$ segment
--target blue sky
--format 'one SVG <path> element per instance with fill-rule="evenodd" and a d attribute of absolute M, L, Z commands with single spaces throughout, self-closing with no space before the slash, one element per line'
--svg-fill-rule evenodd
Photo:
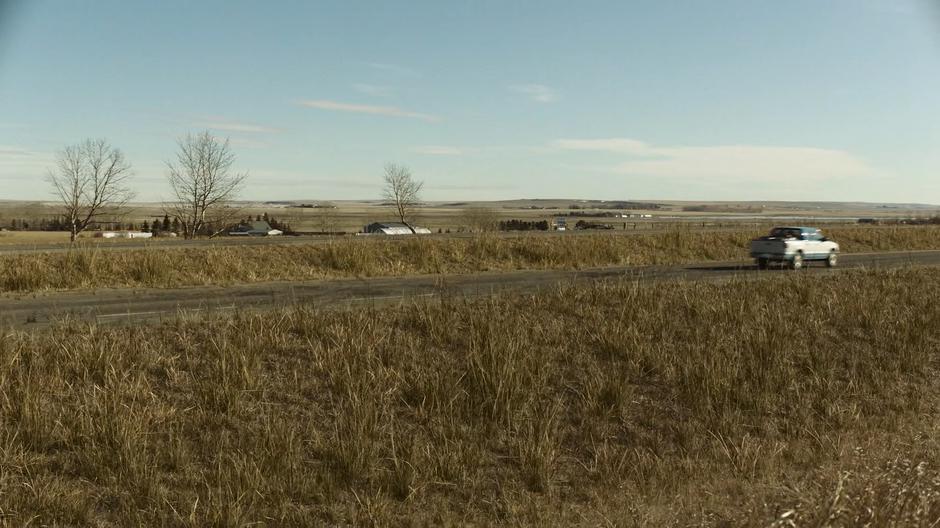
<path fill-rule="evenodd" d="M 245 199 L 377 199 L 385 162 L 403 163 L 425 182 L 427 200 L 463 200 L 550 197 L 616 199 L 757 200 L 853 200 L 940 203 L 940 0 L 833 0 L 489 1 L 329 2 L 0 0 L 0 180 L 4 183 L 0 199 L 50 199 L 44 177 L 58 149 L 88 137 L 104 137 L 123 150 L 134 165 L 140 200 L 167 198 L 164 162 L 173 157 L 178 136 L 205 129 L 231 140 L 240 167 L 250 173 Z"/>

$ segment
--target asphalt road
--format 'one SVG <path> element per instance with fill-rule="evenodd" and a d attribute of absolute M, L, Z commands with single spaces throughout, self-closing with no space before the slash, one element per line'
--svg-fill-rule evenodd
<path fill-rule="evenodd" d="M 827 274 L 854 268 L 891 268 L 912 265 L 940 266 L 940 250 L 841 255 L 838 269 L 828 269 L 818 262 L 798 272 L 782 269 L 760 271 L 750 262 L 707 263 L 685 266 L 657 267 L 615 267 L 572 271 L 562 270 L 493 272 L 468 275 L 393 277 L 320 281 L 258 283 L 224 287 L 218 286 L 165 289 L 122 289 L 40 294 L 7 295 L 0 298 L 0 327 L 42 326 L 66 317 L 105 323 L 120 323 L 161 320 L 187 314 L 282 306 L 298 303 L 324 308 L 394 304 L 407 301 L 445 295 L 485 295 L 502 292 L 531 293 L 550 288 L 562 283 L 613 280 L 659 281 L 664 280 L 726 280 L 730 278 L 783 277 L 793 273 Z"/>

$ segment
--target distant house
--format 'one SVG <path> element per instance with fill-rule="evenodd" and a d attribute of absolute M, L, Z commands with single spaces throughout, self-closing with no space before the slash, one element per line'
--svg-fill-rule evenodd
<path fill-rule="evenodd" d="M 154 234 L 150 232 L 126 231 L 101 231 L 93 233 L 95 238 L 151 238 Z"/>
<path fill-rule="evenodd" d="M 275 236 L 284 234 L 281 230 L 273 229 L 267 221 L 252 221 L 254 222 L 244 223 L 239 225 L 227 233 L 231 236 Z"/>
<path fill-rule="evenodd" d="M 404 223 L 396 222 L 375 222 L 364 227 L 363 232 L 368 234 L 389 235 L 427 234 L 431 233 L 430 229 L 414 226 L 410 227 Z"/>

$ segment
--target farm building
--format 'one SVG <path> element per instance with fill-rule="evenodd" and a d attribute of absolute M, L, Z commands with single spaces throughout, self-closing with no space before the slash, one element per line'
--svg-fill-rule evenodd
<path fill-rule="evenodd" d="M 94 233 L 94 237 L 99 238 L 150 238 L 154 235 L 149 232 L 127 231 L 101 231 Z"/>
<path fill-rule="evenodd" d="M 228 233 L 231 236 L 275 236 L 284 234 L 281 230 L 273 229 L 267 221 L 254 221 L 248 223 L 240 224 Z"/>
<path fill-rule="evenodd" d="M 410 227 L 404 223 L 396 222 L 375 222 L 364 227 L 363 232 L 368 234 L 391 235 L 424 234 L 431 234 L 430 230 L 426 228 L 414 226 Z"/>

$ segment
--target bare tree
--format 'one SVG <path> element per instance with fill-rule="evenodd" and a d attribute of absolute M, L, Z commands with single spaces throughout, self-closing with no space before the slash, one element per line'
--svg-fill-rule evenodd
<path fill-rule="evenodd" d="M 131 166 L 119 149 L 113 147 L 104 139 L 90 139 L 76 145 L 66 147 L 58 153 L 56 168 L 49 173 L 48 179 L 63 208 L 65 219 L 70 231 L 70 239 L 73 243 L 78 235 L 99 218 L 104 215 L 115 215 L 135 194 L 125 185 L 132 174 Z"/>
<path fill-rule="evenodd" d="M 318 204 L 315 208 L 315 219 L 316 225 L 320 232 L 329 234 L 331 237 L 336 232 L 339 224 L 339 218 L 337 214 L 336 206 L 331 204 Z"/>
<path fill-rule="evenodd" d="M 498 226 L 498 216 L 497 212 L 490 208 L 481 206 L 464 208 L 462 214 L 464 222 L 471 232 L 488 232 L 495 231 Z"/>
<path fill-rule="evenodd" d="M 392 204 L 401 222 L 410 228 L 414 234 L 414 229 L 408 221 L 413 215 L 414 211 L 420 200 L 420 193 L 424 182 L 416 181 L 408 168 L 397 164 L 390 163 L 385 166 L 385 186 L 383 195 L 386 201 Z"/>
<path fill-rule="evenodd" d="M 193 238 L 204 233 L 212 237 L 223 231 L 240 212 L 237 208 L 231 206 L 231 202 L 237 197 L 248 174 L 233 172 L 235 157 L 230 148 L 228 139 L 221 141 L 207 132 L 187 136 L 178 141 L 179 149 L 176 162 L 167 162 L 169 182 L 175 201 L 165 206 L 167 214 L 177 219 L 186 238 Z"/>

